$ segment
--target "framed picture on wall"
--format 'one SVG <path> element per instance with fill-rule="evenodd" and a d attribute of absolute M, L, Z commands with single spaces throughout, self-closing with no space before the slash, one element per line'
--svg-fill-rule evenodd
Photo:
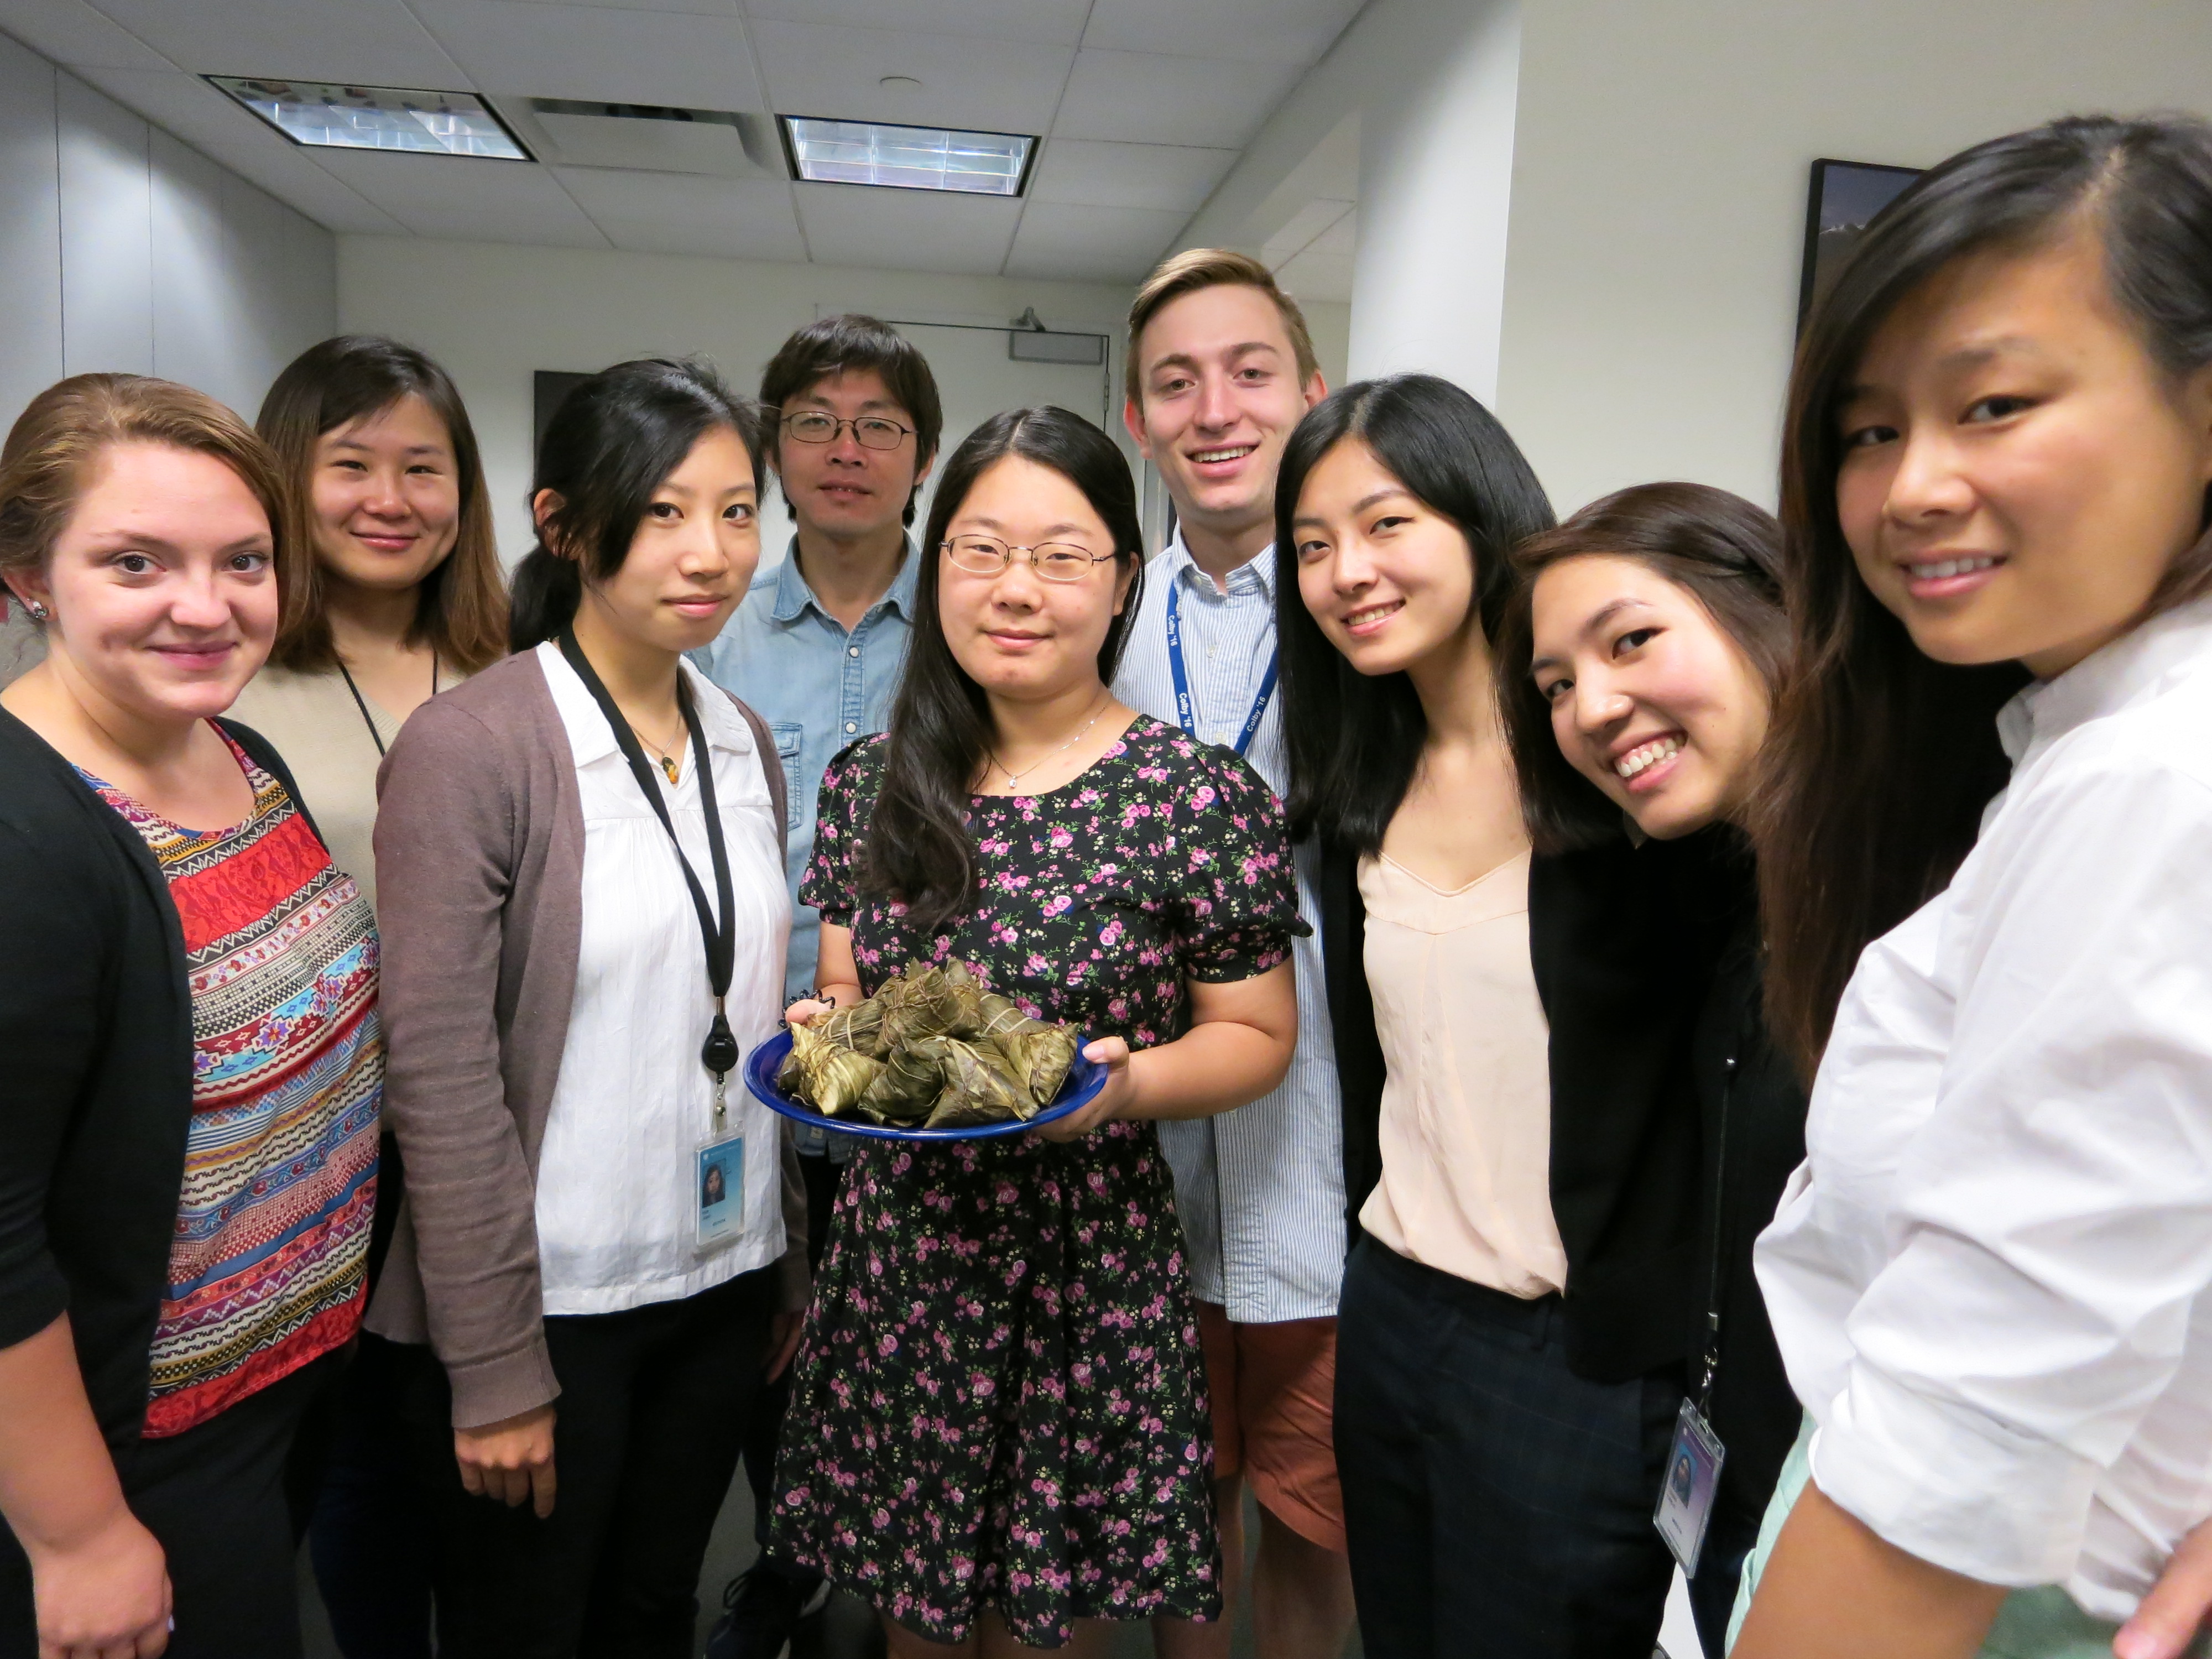
<path fill-rule="evenodd" d="M 1798 325 L 1801 332 L 1815 298 L 1826 289 L 1871 220 L 1919 175 L 1920 169 L 1822 158 L 1812 162 L 1801 280 Z"/>

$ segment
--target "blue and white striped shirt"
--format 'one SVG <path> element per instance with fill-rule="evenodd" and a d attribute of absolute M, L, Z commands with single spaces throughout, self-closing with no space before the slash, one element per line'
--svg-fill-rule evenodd
<path fill-rule="evenodd" d="M 1300 1031 L 1287 1079 L 1268 1097 L 1212 1119 L 1159 1123 L 1159 1136 L 1176 1179 L 1176 1203 L 1189 1246 L 1194 1293 L 1224 1306 L 1231 1321 L 1256 1324 L 1334 1315 L 1346 1251 L 1340 1111 L 1309 848 L 1299 848 L 1299 911 L 1316 932 L 1293 943 Z M 1144 595 L 1113 689 L 1125 703 L 1172 725 L 1180 724 L 1164 629 L 1170 587 L 1181 586 L 1178 623 L 1199 739 L 1233 748 L 1275 651 L 1274 559 L 1270 550 L 1231 574 L 1225 594 L 1194 564 L 1179 536 L 1147 567 Z M 1279 795 L 1285 787 L 1285 762 L 1279 694 L 1266 710 L 1247 757 Z"/>

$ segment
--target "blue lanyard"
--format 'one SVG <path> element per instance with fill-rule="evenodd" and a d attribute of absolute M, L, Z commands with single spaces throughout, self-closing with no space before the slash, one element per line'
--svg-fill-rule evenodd
<path fill-rule="evenodd" d="M 1178 612 L 1182 584 L 1179 574 L 1170 581 L 1166 609 L 1166 642 L 1176 698 L 1178 724 L 1194 737 L 1200 735 L 1182 654 Z M 1279 651 L 1273 651 L 1258 693 L 1233 747 L 1239 757 L 1246 756 L 1272 697 L 1278 678 Z"/>

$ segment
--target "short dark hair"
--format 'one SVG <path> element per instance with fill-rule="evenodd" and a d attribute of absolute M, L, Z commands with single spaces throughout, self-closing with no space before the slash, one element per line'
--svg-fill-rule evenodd
<path fill-rule="evenodd" d="M 733 431 L 749 453 L 757 488 L 762 482 L 762 432 L 758 414 L 704 362 L 648 359 L 618 363 L 579 383 L 562 399 L 539 445 L 531 501 L 549 489 L 561 499 L 533 547 L 514 574 L 510 630 L 511 648 L 519 653 L 556 635 L 575 615 L 586 575 L 603 580 L 622 568 L 654 494 L 706 434 L 720 427 Z"/>
<path fill-rule="evenodd" d="M 1771 514 L 1729 492 L 1699 483 L 1669 482 L 1632 486 L 1590 503 L 1557 527 L 1523 542 L 1510 556 L 1516 581 L 1492 654 L 1497 696 L 1515 763 L 1524 819 L 1536 851 L 1553 854 L 1601 843 L 1620 833 L 1621 810 L 1566 759 L 1557 742 L 1549 705 L 1529 674 L 1533 654 L 1533 592 L 1538 576 L 1553 566 L 1581 556 L 1615 557 L 1641 564 L 1695 599 L 1749 661 L 1771 698 L 1779 691 L 1788 659 L 1789 626 L 1782 599 L 1780 528 Z"/>
<path fill-rule="evenodd" d="M 1004 412 L 978 425 L 951 453 L 939 483 L 921 553 L 910 649 L 888 725 L 883 777 L 871 820 L 863 884 L 903 901 L 918 926 L 932 929 L 960 913 L 973 891 L 975 847 L 967 825 L 972 779 L 988 752 L 993 733 L 986 695 L 960 665 L 945 638 L 939 604 L 942 544 L 950 524 L 983 472 L 1003 458 L 1016 455 L 1061 474 L 1082 493 L 1114 540 L 1116 569 L 1132 568 L 1135 575 L 1120 612 L 1110 622 L 1097 659 L 1100 678 L 1110 684 L 1140 600 L 1145 552 L 1132 474 L 1122 452 L 1100 428 L 1066 409 L 1048 405 Z"/>
<path fill-rule="evenodd" d="M 763 370 L 759 395 L 769 428 L 772 458 L 780 460 L 781 407 L 830 376 L 850 371 L 875 371 L 898 405 L 911 416 L 916 431 L 916 473 L 936 456 L 943 431 L 942 407 L 937 384 L 925 356 L 914 343 L 882 320 L 866 314 L 848 313 L 818 319 L 796 331 L 784 343 Z M 902 523 L 912 525 L 921 487 L 919 481 L 903 508 Z"/>
<path fill-rule="evenodd" d="M 315 546 L 313 492 L 315 446 L 322 435 L 362 418 L 382 413 L 410 395 L 420 398 L 444 426 L 454 460 L 461 512 L 453 550 L 423 581 L 410 636 L 465 673 L 480 671 L 503 653 L 507 625 L 506 590 L 494 536 L 490 501 L 476 436 L 459 390 L 445 369 L 419 349 L 382 336 L 354 335 L 331 337 L 307 349 L 279 374 L 263 402 L 255 424 L 286 471 L 290 538 L 312 556 Z M 324 602 L 319 558 L 310 556 L 299 562 L 300 580 L 288 601 L 270 660 L 280 666 L 306 672 L 330 669 L 337 662 Z"/>
<path fill-rule="evenodd" d="M 1301 600 L 1294 522 L 1300 492 L 1310 471 L 1341 441 L 1363 441 L 1393 476 L 1425 505 L 1459 526 L 1474 567 L 1474 602 L 1485 640 L 1495 642 L 1510 591 L 1510 550 L 1516 543 L 1554 523 L 1548 501 L 1533 470 L 1502 424 L 1471 393 L 1433 374 L 1410 374 L 1347 385 L 1306 413 L 1285 445 L 1275 494 L 1278 633 L 1289 779 L 1287 809 L 1293 836 L 1317 835 L 1329 844 L 1362 854 L 1376 852 L 1418 768 L 1429 729 L 1418 696 L 1405 672 L 1362 676 L 1336 651 Z"/>
<path fill-rule="evenodd" d="M 1807 320 L 1786 398 L 1780 501 L 1796 665 L 1778 706 L 1753 818 L 1770 959 L 1769 1007 L 1778 1036 L 1808 1076 L 1825 1046 L 1839 1000 L 1863 948 L 1945 888 L 1977 837 L 1983 809 L 2009 774 L 1993 717 L 2029 677 L 2018 664 L 1944 665 L 1928 658 L 1860 579 L 1838 517 L 1835 487 L 1844 451 L 1836 416 L 1873 335 L 1911 293 L 1965 256 L 1993 250 L 2033 250 L 2078 228 L 2100 242 L 2110 293 L 2159 367 L 2177 380 L 2212 362 L 2212 125 L 2191 116 L 2163 114 L 2132 118 L 2073 116 L 1973 146 L 1922 175 L 1875 218 Z M 2212 591 L 2212 532 L 2178 555 L 2148 608 L 2154 612 Z"/>

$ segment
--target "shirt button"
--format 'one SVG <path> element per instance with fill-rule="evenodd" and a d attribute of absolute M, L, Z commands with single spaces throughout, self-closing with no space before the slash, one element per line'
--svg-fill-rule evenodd
<path fill-rule="evenodd" d="M 857 658 L 860 653 L 858 646 L 848 647 L 848 657 Z"/>
<path fill-rule="evenodd" d="M 847 733 L 852 733 L 856 732 L 857 728 L 856 723 L 848 721 L 845 725 L 844 729 Z"/>

